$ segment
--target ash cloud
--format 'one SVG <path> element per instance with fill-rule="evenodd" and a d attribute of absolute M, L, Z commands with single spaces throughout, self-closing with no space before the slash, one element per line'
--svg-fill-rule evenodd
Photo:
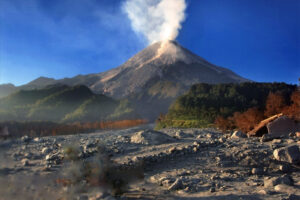
<path fill-rule="evenodd" d="M 181 24 L 185 19 L 185 12 L 187 5 L 185 0 L 126 0 L 123 7 L 129 18 L 131 22 L 131 25 L 134 31 L 145 36 L 149 44 L 159 41 L 174 40 L 178 35 L 179 31 L 181 28 Z"/>

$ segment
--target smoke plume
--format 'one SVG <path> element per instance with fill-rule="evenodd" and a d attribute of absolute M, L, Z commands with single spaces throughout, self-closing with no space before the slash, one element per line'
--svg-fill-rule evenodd
<path fill-rule="evenodd" d="M 128 16 L 131 21 L 131 24 L 135 32 L 143 34 L 146 38 L 150 44 L 158 41 L 175 40 L 181 28 L 181 24 L 185 18 L 185 14 L 186 4 L 185 0 L 127 0 L 124 4 L 124 9 Z"/>

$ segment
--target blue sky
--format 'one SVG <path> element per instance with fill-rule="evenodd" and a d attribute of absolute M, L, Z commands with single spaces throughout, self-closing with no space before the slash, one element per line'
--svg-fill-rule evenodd
<path fill-rule="evenodd" d="M 123 1 L 116 0 L 6 0 L 0 0 L 0 84 L 9 82 L 18 85 L 26 83 L 40 76 L 55 78 L 71 77 L 79 74 L 98 73 L 116 67 L 147 46 L 146 39 L 141 35 L 134 32 L 131 27 L 130 22 L 122 8 Z M 300 76 L 300 0 L 188 0 L 188 7 L 186 11 L 186 19 L 179 34 L 177 41 L 190 50 L 211 62 L 217 65 L 228 68 L 244 77 L 261 82 L 278 82 L 297 83 Z"/>

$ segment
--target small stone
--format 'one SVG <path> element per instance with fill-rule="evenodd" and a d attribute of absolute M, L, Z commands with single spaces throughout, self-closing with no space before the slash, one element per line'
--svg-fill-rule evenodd
<path fill-rule="evenodd" d="M 194 147 L 193 150 L 193 152 L 197 152 L 198 151 L 197 147 Z"/>
<path fill-rule="evenodd" d="M 176 179 L 176 181 L 167 189 L 172 191 L 175 190 L 183 189 L 183 184 L 181 179 Z"/>
<path fill-rule="evenodd" d="M 42 149 L 42 153 L 45 154 L 52 152 L 51 151 L 51 149 L 47 147 L 45 147 Z"/>
<path fill-rule="evenodd" d="M 279 165 L 279 170 L 283 172 L 288 172 L 290 168 L 289 167 L 288 165 Z"/>
<path fill-rule="evenodd" d="M 25 158 L 21 160 L 22 165 L 25 166 L 29 166 L 29 160 L 26 158 Z"/>
<path fill-rule="evenodd" d="M 21 136 L 21 141 L 24 142 L 29 142 L 31 139 L 29 136 L 25 135 L 22 137 Z"/>
<path fill-rule="evenodd" d="M 240 131 L 234 131 L 232 135 L 231 136 L 232 139 L 246 138 L 246 135 Z"/>
<path fill-rule="evenodd" d="M 42 142 L 42 139 L 38 137 L 36 137 L 32 140 L 37 143 Z"/>
<path fill-rule="evenodd" d="M 175 135 L 176 138 L 181 139 L 187 136 L 186 135 L 183 131 L 182 131 L 180 130 L 176 132 Z"/>
<path fill-rule="evenodd" d="M 292 194 L 296 193 L 296 189 L 294 187 L 284 184 L 279 184 L 275 186 L 274 189 L 275 191 L 285 193 Z"/>
<path fill-rule="evenodd" d="M 222 137 L 218 140 L 221 144 L 222 143 L 226 142 L 226 139 Z"/>
<path fill-rule="evenodd" d="M 173 153 L 177 151 L 177 148 L 175 147 L 171 147 L 168 151 L 169 153 Z"/>
<path fill-rule="evenodd" d="M 265 171 L 261 168 L 252 168 L 251 173 L 254 175 L 262 175 L 264 172 Z"/>
<path fill-rule="evenodd" d="M 274 139 L 272 142 L 272 144 L 278 144 L 282 143 L 282 140 L 280 139 Z"/>
<path fill-rule="evenodd" d="M 270 194 L 270 192 L 264 189 L 263 189 L 259 191 L 258 190 L 258 194 L 265 195 Z"/>

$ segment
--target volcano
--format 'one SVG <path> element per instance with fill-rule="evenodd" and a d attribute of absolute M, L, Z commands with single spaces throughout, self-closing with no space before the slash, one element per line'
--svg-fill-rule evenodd
<path fill-rule="evenodd" d="M 122 98 L 132 94 L 138 93 L 154 84 L 158 81 L 166 81 L 181 85 L 181 87 L 189 87 L 196 83 L 208 83 L 212 84 L 223 83 L 236 83 L 250 81 L 225 68 L 219 67 L 210 63 L 204 59 L 181 46 L 176 41 L 168 41 L 163 43 L 159 42 L 152 44 L 131 58 L 125 63 L 119 67 L 103 73 L 98 74 L 98 80 L 88 85 L 93 91 L 103 93 L 116 98 Z"/>
<path fill-rule="evenodd" d="M 57 80 L 44 77 L 41 77 L 25 85 L 19 87 L 19 89 L 40 89 L 52 85 L 66 85 L 71 86 L 80 85 L 84 85 L 91 89 L 94 93 L 103 94 L 116 99 L 128 99 L 135 107 L 143 117 L 154 119 L 160 113 L 166 112 L 170 104 L 177 97 L 187 91 L 193 84 L 200 83 L 218 84 L 219 83 L 239 83 L 249 81 L 228 69 L 214 65 L 183 47 L 175 41 L 166 41 L 152 44 L 135 55 L 126 62 L 120 66 L 105 72 L 95 74 L 83 75 L 79 75 L 72 78 L 66 78 Z"/>

